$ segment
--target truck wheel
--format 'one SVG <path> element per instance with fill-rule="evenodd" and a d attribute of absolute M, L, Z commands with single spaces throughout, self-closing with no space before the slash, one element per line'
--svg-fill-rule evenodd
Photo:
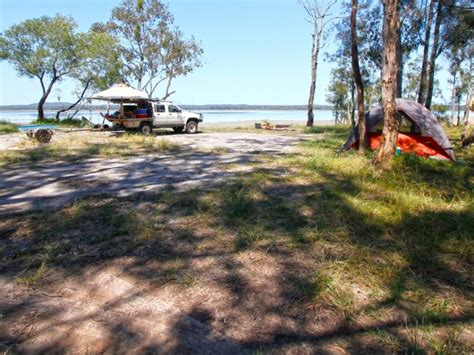
<path fill-rule="evenodd" d="M 184 128 L 185 127 L 173 127 L 173 131 L 176 133 L 182 133 Z"/>
<path fill-rule="evenodd" d="M 150 123 L 142 123 L 139 128 L 139 132 L 144 135 L 148 135 L 152 133 L 152 127 Z"/>
<path fill-rule="evenodd" d="M 198 129 L 198 124 L 195 122 L 193 121 L 191 121 L 187 123 L 186 128 L 186 132 L 189 134 L 193 134 L 197 133 Z"/>

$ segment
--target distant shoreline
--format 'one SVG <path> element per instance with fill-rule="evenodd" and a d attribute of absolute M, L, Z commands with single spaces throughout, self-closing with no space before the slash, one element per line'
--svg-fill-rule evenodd
<path fill-rule="evenodd" d="M 178 103 L 179 106 L 188 110 L 211 110 L 234 111 L 242 111 L 257 110 L 262 111 L 266 110 L 271 111 L 307 110 L 307 105 L 256 105 L 234 104 L 216 104 L 194 105 L 182 105 Z M 0 111 L 37 111 L 37 104 L 29 104 L 27 105 L 4 105 L 0 106 Z M 71 103 L 47 103 L 43 106 L 45 111 L 51 111 L 58 110 L 69 107 Z M 88 111 L 92 108 L 92 111 L 101 110 L 106 110 L 108 105 L 93 105 L 89 107 L 83 107 L 80 111 Z M 333 105 L 314 105 L 314 111 L 323 110 L 333 110 Z M 110 106 L 114 108 L 114 105 Z"/>

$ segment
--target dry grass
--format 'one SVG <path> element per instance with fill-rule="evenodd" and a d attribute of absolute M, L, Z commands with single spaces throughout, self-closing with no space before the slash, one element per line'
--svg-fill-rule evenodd
<path fill-rule="evenodd" d="M 323 139 L 310 140 L 301 144 L 295 153 L 276 158 L 261 154 L 251 173 L 245 172 L 236 180 L 212 191 L 196 190 L 180 193 L 171 188 L 157 194 L 133 198 L 92 197 L 73 203 L 54 213 L 37 211 L 4 219 L 0 227 L 11 240 L 26 240 L 30 247 L 12 254 L 5 248 L 0 252 L 8 254 L 3 268 L 28 271 L 19 281 L 28 284 L 41 283 L 48 264 L 48 275 L 56 270 L 71 271 L 79 266 L 92 263 L 101 264 L 119 257 L 132 257 L 140 267 L 148 262 L 158 263 L 159 269 L 130 275 L 160 286 L 174 283 L 183 293 L 205 285 L 224 298 L 258 300 L 256 304 L 233 304 L 233 311 L 245 316 L 265 319 L 272 312 L 265 305 L 269 300 L 264 287 L 250 288 L 252 278 L 281 290 L 272 293 L 271 300 L 277 304 L 278 315 L 291 318 L 297 333 L 321 325 L 320 315 L 329 314 L 327 324 L 338 321 L 341 326 L 338 335 L 361 351 L 416 353 L 468 353 L 472 344 L 472 328 L 466 322 L 473 314 L 473 292 L 474 231 L 474 159 L 471 151 L 456 149 L 465 162 L 461 164 L 426 160 L 411 156 L 396 156 L 389 170 L 372 166 L 370 153 L 364 157 L 351 153 L 338 155 L 334 152 L 347 136 L 348 128 L 328 127 L 308 131 Z M 116 156 L 176 148 L 165 141 L 139 136 L 110 138 L 87 155 Z M 76 157 L 84 153 L 87 141 L 76 141 L 74 147 L 51 145 L 50 153 Z M 251 267 L 254 255 L 281 266 L 281 271 L 261 268 L 262 272 L 277 274 L 274 281 Z M 197 258 L 213 260 L 206 272 L 196 267 Z M 282 350 L 277 343 L 263 342 L 257 346 L 262 350 Z M 226 327 L 240 327 L 240 318 L 226 320 Z M 241 276 L 244 270 L 255 270 L 251 274 Z"/>
<path fill-rule="evenodd" d="M 17 150 L 0 151 L 0 166 L 6 166 L 14 163 L 29 162 L 36 162 L 50 160 L 61 160 L 82 159 L 94 157 L 105 157 L 116 158 L 133 156 L 145 154 L 152 154 L 165 151 L 179 151 L 179 146 L 163 138 L 158 139 L 154 136 L 145 136 L 137 134 L 129 134 L 109 135 L 105 133 L 79 132 L 72 133 L 59 133 L 50 143 L 46 144 L 39 143 L 35 140 L 25 140 L 19 145 Z"/>

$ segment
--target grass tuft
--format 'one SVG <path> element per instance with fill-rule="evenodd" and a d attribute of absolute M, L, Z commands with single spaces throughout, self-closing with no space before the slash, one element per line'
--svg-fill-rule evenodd
<path fill-rule="evenodd" d="M 27 140 L 22 143 L 19 150 L 6 150 L 0 152 L 0 166 L 7 166 L 16 163 L 28 162 L 32 163 L 41 161 L 76 160 L 98 157 L 117 158 L 124 158 L 148 154 L 154 154 L 158 152 L 179 152 L 180 146 L 163 138 L 130 134 L 126 134 L 115 136 L 107 136 L 103 138 L 97 143 L 93 143 L 93 138 L 89 135 L 77 133 L 67 133 L 60 137 L 54 137 L 52 141 L 46 145 L 42 145 L 34 141 Z M 98 133 L 86 132 L 92 134 L 105 134 L 103 133 Z"/>
<path fill-rule="evenodd" d="M 0 120 L 0 134 L 9 134 L 18 132 L 18 126 L 14 124 L 4 120 Z"/>
<path fill-rule="evenodd" d="M 67 118 L 61 119 L 58 121 L 54 118 L 47 118 L 39 119 L 39 118 L 31 122 L 33 124 L 53 124 L 61 127 L 68 128 L 76 128 L 89 127 L 93 126 L 91 124 L 88 120 L 79 118 Z"/>

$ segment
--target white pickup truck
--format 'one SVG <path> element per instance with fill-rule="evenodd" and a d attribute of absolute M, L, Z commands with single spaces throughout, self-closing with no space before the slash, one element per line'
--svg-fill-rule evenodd
<path fill-rule="evenodd" d="M 177 133 L 185 132 L 191 134 L 195 134 L 198 130 L 198 124 L 203 121 L 203 114 L 182 110 L 179 106 L 167 101 L 145 101 L 141 100 L 133 102 L 129 101 L 120 105 L 120 110 L 111 115 L 105 115 L 105 118 L 114 124 L 114 127 L 123 128 L 127 130 L 137 130 L 143 134 L 147 135 L 151 133 L 154 128 L 171 128 Z"/>

